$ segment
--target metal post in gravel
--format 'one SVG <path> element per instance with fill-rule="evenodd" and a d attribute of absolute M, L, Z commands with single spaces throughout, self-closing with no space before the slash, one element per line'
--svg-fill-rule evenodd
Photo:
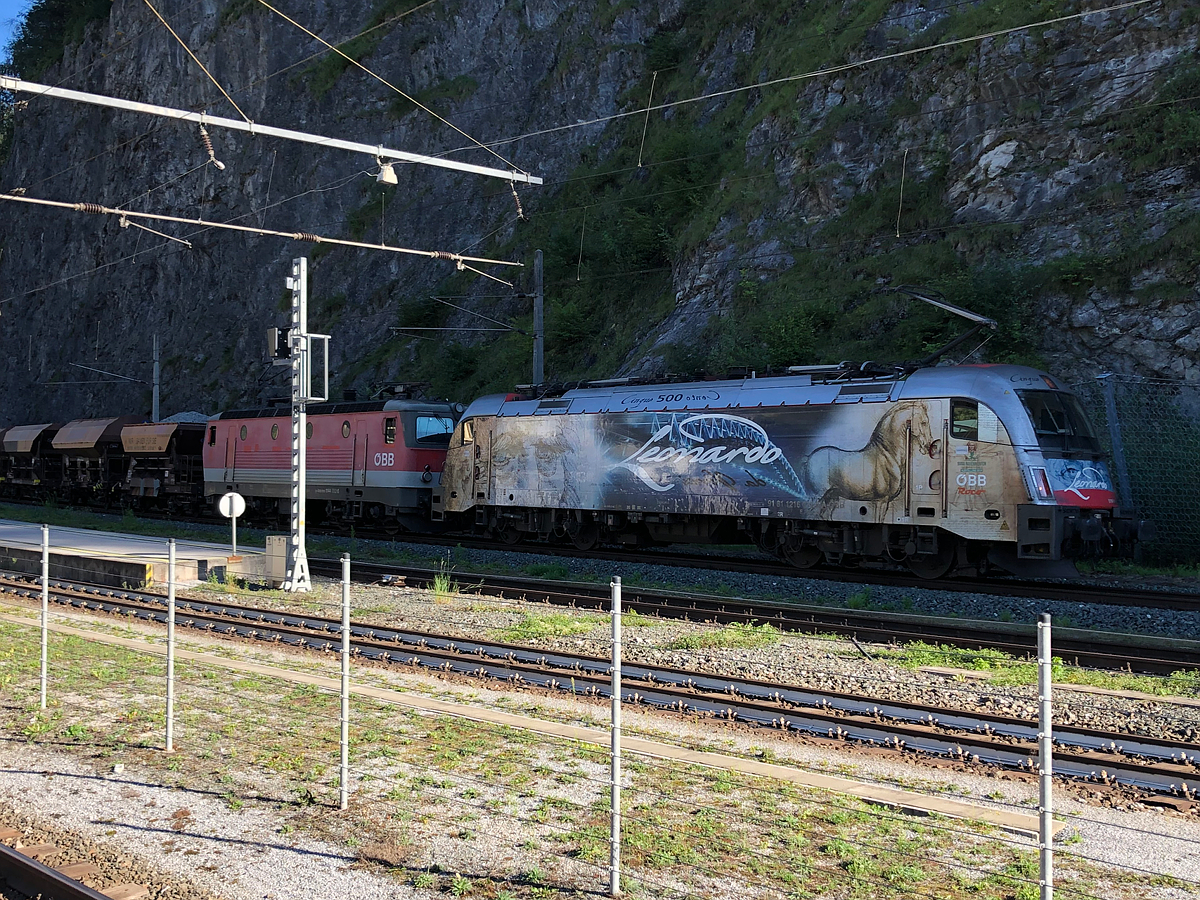
<path fill-rule="evenodd" d="M 621 709 L 621 578 L 615 575 L 611 583 L 612 593 L 612 636 L 611 703 L 612 728 L 611 737 L 611 826 L 610 849 L 610 897 L 620 895 L 620 867 L 621 803 L 620 799 L 621 773 L 620 717 Z"/>
<path fill-rule="evenodd" d="M 49 568 L 49 533 L 48 524 L 42 524 L 42 548 L 41 635 L 40 662 L 40 709 L 45 710 L 47 706 L 47 698 L 48 676 L 47 670 L 48 650 L 48 590 Z"/>
<path fill-rule="evenodd" d="M 1042 614 L 1038 626 L 1038 687 L 1040 711 L 1039 718 L 1039 814 L 1040 900 L 1053 900 L 1053 827 L 1052 804 L 1052 719 L 1051 696 L 1052 692 L 1051 667 L 1051 614 Z"/>
<path fill-rule="evenodd" d="M 176 579 L 176 542 L 172 537 L 168 544 L 167 652 L 166 719 L 165 752 L 170 753 L 174 752 L 173 736 L 174 738 L 175 650 Z"/>
<path fill-rule="evenodd" d="M 341 658 L 341 686 L 340 747 L 341 754 L 340 783 L 340 810 L 348 809 L 349 747 L 349 686 L 350 634 L 350 554 L 342 554 L 342 635 Z"/>

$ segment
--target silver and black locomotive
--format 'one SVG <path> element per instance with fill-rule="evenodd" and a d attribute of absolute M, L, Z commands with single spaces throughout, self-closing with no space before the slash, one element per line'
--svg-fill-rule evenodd
<path fill-rule="evenodd" d="M 557 536 L 585 549 L 596 544 L 719 543 L 750 541 L 795 565 L 898 563 L 925 577 L 996 569 L 1024 574 L 1068 574 L 1071 557 L 1125 554 L 1150 528 L 1120 508 L 1100 444 L 1077 397 L 1052 375 L 1015 365 L 957 365 L 880 371 L 844 365 L 793 368 L 784 376 L 666 384 L 600 381 L 558 393 L 492 395 L 468 406 L 451 439 L 433 513 L 449 527 L 472 528 L 513 542 L 527 536 Z"/>

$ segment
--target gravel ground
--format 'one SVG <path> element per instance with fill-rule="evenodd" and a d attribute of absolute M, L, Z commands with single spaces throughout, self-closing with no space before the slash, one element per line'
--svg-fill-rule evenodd
<path fill-rule="evenodd" d="M 361 854 L 339 842 L 318 840 L 302 829 L 290 832 L 288 815 L 267 804 L 232 809 L 214 790 L 165 787 L 160 776 L 129 764 L 124 772 L 79 756 L 86 748 L 54 748 L 10 740 L 0 742 L 0 822 L 31 828 L 68 827 L 109 854 L 146 866 L 145 882 L 175 885 L 178 898 L 204 897 L 205 890 L 223 898 L 287 900 L 316 896 L 429 897 L 434 895 L 360 869 Z M 918 766 L 902 757 L 786 738 L 770 731 L 751 731 L 656 715 L 629 708 L 624 716 L 627 732 L 746 755 L 772 755 L 779 761 L 808 768 L 1026 810 L 1036 803 L 1036 784 L 1023 776 L 946 764 Z M 1062 850 L 1116 865 L 1200 882 L 1200 823 L 1169 810 L 1154 810 L 1098 787 L 1073 797 L 1060 789 L 1055 806 L 1077 835 Z M 498 610 L 467 597 L 437 599 L 401 588 L 355 591 L 356 606 L 366 609 L 395 606 L 369 615 L 406 616 L 430 625 L 439 617 L 463 628 L 499 627 L 522 614 L 522 604 Z M 413 690 L 490 707 L 511 707 L 512 697 L 497 687 L 457 684 L 429 676 L 371 671 L 368 676 Z M 530 701 L 540 717 L 563 721 L 603 721 L 605 704 L 555 696 L 540 696 Z M 788 654 L 805 656 L 805 669 L 815 677 L 834 678 L 831 667 L 843 664 L 867 665 L 839 652 L 815 653 L 800 644 L 784 644 Z M 239 657 L 296 662 L 297 653 L 243 643 L 225 651 Z M 334 603 L 337 586 L 322 585 L 308 600 L 311 606 Z M 215 638 L 188 633 L 185 642 L 196 650 L 220 644 Z M 155 628 L 119 621 L 121 633 L 152 634 Z M 1158 887 L 1152 895 L 1164 898 L 1189 896 L 1181 890 Z M 473 848 L 485 856 L 504 854 L 504 844 Z M 759 650 L 735 651 L 746 665 Z M 55 618 L 79 622 L 81 617 L 56 611 Z M 781 665 L 778 656 L 762 665 Z M 658 627 L 626 631 L 656 632 Z"/>
<path fill-rule="evenodd" d="M 0 823 L 23 830 L 32 838 L 52 836 L 61 847 L 73 842 L 72 854 L 153 889 L 152 898 L 202 900 L 212 897 L 282 900 L 317 897 L 351 897 L 374 898 L 418 895 L 396 891 L 397 885 L 349 868 L 359 860 L 356 852 L 295 833 L 281 834 L 285 818 L 266 809 L 244 807 L 236 812 L 212 793 L 163 786 L 134 773 L 107 773 L 66 753 L 7 740 L 0 747 Z"/>
<path fill-rule="evenodd" d="M 713 626 L 644 618 L 645 627 L 626 628 L 623 637 L 625 660 L 889 700 L 1036 718 L 1038 694 L 1030 672 L 1030 683 L 999 686 L 986 681 L 915 670 L 877 658 L 896 649 L 866 644 L 863 650 L 849 641 L 788 634 L 767 646 L 675 649 L 712 634 Z M 487 634 L 493 639 L 606 658 L 612 653 L 608 616 L 592 613 L 574 613 L 559 607 L 473 596 L 469 593 L 432 599 L 429 592 L 402 587 L 354 587 L 354 621 L 469 638 Z M 1056 699 L 1056 723 L 1193 742 L 1200 733 L 1200 706 L 1140 700 L 1100 694 L 1060 691 Z M 340 618 L 340 596 L 336 586 L 327 586 L 302 600 L 275 590 L 237 594 L 238 602 L 290 611 L 318 611 L 323 615 Z M 530 618 L 574 615 L 581 632 L 543 637 L 523 626 Z M 931 661 L 944 666 L 954 663 L 935 658 Z M 206 588 L 195 595 L 213 597 Z M 464 591 L 469 590 L 469 579 L 463 578 Z"/>
<path fill-rule="evenodd" d="M 446 559 L 446 565 L 464 573 L 481 566 L 537 574 L 548 571 L 584 580 L 607 582 L 612 575 L 621 576 L 625 584 L 743 597 L 767 598 L 798 603 L 842 606 L 849 602 L 869 608 L 933 615 L 1034 623 L 1042 613 L 1050 612 L 1058 625 L 1126 632 L 1138 632 L 1190 638 L 1200 633 L 1200 612 L 1191 612 L 1005 597 L 931 588 L 871 586 L 812 578 L 769 576 L 683 567 L 561 557 L 528 552 L 455 548 L 441 551 L 428 545 L 366 540 L 347 541 L 346 552 L 367 557 L 401 556 L 411 558 L 415 565 Z M 1152 578 L 1106 576 L 1084 579 L 1086 583 L 1200 592 L 1196 579 Z"/>
<path fill-rule="evenodd" d="M 167 787 L 160 776 L 132 765 L 122 774 L 80 756 L 78 751 L 0 740 L 0 824 L 21 827 L 33 836 L 68 827 L 93 856 L 140 866 L 157 897 L 291 900 L 310 896 L 431 897 L 435 894 L 362 870 L 362 856 L 317 822 L 291 832 L 289 814 L 265 803 L 235 810 L 212 790 Z M 465 573 L 478 564 L 520 572 L 541 569 L 593 581 L 621 575 L 625 583 L 828 604 L 854 603 L 939 615 L 1031 621 L 1046 611 L 1077 626 L 1183 635 L 1198 634 L 1196 614 L 1009 599 L 928 589 L 873 587 L 804 579 L 558 558 L 533 554 L 454 549 L 447 556 L 452 579 L 468 585 Z M 999 686 L 906 668 L 866 657 L 850 642 L 787 635 L 763 646 L 678 649 L 679 643 L 713 630 L 702 625 L 652 621 L 650 625 L 625 629 L 625 659 L 891 699 L 992 710 L 1033 718 L 1037 691 L 1030 685 Z M 629 732 L 731 752 L 775 757 L 804 767 L 1024 809 L 1036 806 L 1036 784 L 1022 776 L 949 764 L 923 765 L 899 756 L 648 714 L 628 707 L 624 715 Z M 1200 819 L 1195 812 L 1150 808 L 1125 792 L 1087 786 L 1057 790 L 1056 811 L 1071 824 L 1069 852 L 1110 864 L 1200 882 Z M 602 615 L 577 613 L 581 626 L 538 634 L 528 625 L 567 611 L 535 604 L 496 601 L 462 594 L 439 597 L 402 587 L 354 587 L 355 620 L 478 638 L 482 633 L 551 649 L 607 657 L 609 625 Z M 1056 721 L 1193 741 L 1200 732 L 1200 708 L 1178 704 L 1062 691 L 1056 694 Z M 511 710 L 511 696 L 476 683 L 466 686 L 423 675 L 371 675 L 410 689 Z M 301 599 L 267 590 L 236 594 L 239 602 L 339 615 L 338 586 L 321 583 L 313 594 Z M 541 717 L 581 722 L 604 721 L 604 705 L 555 696 L 538 696 L 533 703 Z M 429 546 L 356 541 L 351 554 L 368 545 L 393 553 L 411 553 L 418 566 L 437 554 Z M 243 645 L 233 654 L 296 660 L 293 653 Z M 1154 897 L 1189 897 L 1182 889 L 1156 888 Z M 188 643 L 200 650 L 213 639 L 189 634 Z M 474 849 L 488 856 L 507 852 L 498 844 Z M 121 621 L 122 632 L 154 631 Z M 430 859 L 448 850 L 429 844 Z M 203 585 L 196 595 L 213 597 L 213 589 Z"/>

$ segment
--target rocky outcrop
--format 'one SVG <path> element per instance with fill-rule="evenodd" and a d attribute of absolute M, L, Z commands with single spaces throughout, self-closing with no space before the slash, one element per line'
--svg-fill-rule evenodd
<path fill-rule="evenodd" d="M 670 263 L 674 308 L 630 344 L 623 373 L 654 372 L 668 354 L 732 312 L 739 284 L 779 279 L 807 249 L 841 246 L 834 234 L 866 199 L 901 188 L 905 199 L 854 245 L 858 254 L 921 245 L 934 233 L 914 203 L 935 204 L 963 247 L 1008 228 L 1001 253 L 1011 264 L 1036 267 L 1069 257 L 1104 267 L 1118 256 L 1126 277 L 1076 267 L 1076 283 L 1057 283 L 1037 299 L 1043 358 L 1063 374 L 1089 376 L 1099 369 L 1200 379 L 1195 250 L 1170 236 L 1200 212 L 1200 171 L 1184 164 L 1140 170 L 1112 146 L 1111 126 L 1124 111 L 1152 102 L 1163 80 L 1195 59 L 1198 27 L 1176 4 L 1133 9 L 750 91 L 720 93 L 776 76 L 764 60 L 786 38 L 814 39 L 805 20 L 767 20 L 752 8 L 696 41 L 683 0 L 583 5 L 554 0 L 444 0 L 376 26 L 368 3 L 298 3 L 292 12 L 307 28 L 340 41 L 374 28 L 348 46 L 378 75 L 446 115 L 461 132 L 423 113 L 372 76 L 323 53 L 322 46 L 253 2 L 208 0 L 164 13 L 251 120 L 504 167 L 508 162 L 546 177 L 546 188 L 518 190 L 532 218 L 579 214 L 555 208 L 565 181 L 609 160 L 625 137 L 623 117 L 642 108 L 657 40 L 680 33 L 697 49 L 695 94 L 706 93 L 700 123 L 742 121 L 739 154 L 749 175 L 713 173 L 711 229 L 683 246 Z M 113 219 L 6 204 L 0 222 L 0 338 L 10 357 L 0 376 L 0 425 L 148 409 L 148 386 L 109 380 L 77 365 L 149 380 L 152 335 L 163 343 L 164 410 L 234 407 L 282 392 L 279 370 L 263 365 L 263 328 L 281 323 L 285 276 L 295 255 L 309 255 L 312 273 L 311 328 L 332 333 L 334 384 L 362 389 L 376 379 L 408 379 L 423 344 L 420 336 L 394 339 L 397 312 L 441 291 L 491 315 L 518 313 L 523 300 L 496 298 L 495 283 L 465 278 L 445 262 L 180 226 L 153 227 L 191 242 L 191 249 Z M 375 181 L 373 161 L 348 154 L 212 130 L 217 170 L 193 127 L 33 96 L 21 110 L 0 187 L 50 199 L 93 202 L 179 215 L 499 258 L 529 257 L 528 233 L 506 184 L 423 167 L 398 167 L 400 185 L 384 191 Z M 238 115 L 143 4 L 116 0 L 110 19 L 95 25 L 43 81 L 152 103 Z M 862 62 L 943 37 L 946 15 L 903 0 L 848 53 Z M 754 208 L 722 200 L 753 182 Z M 651 128 L 670 128 L 677 110 L 668 107 L 647 119 Z M 452 311 L 447 325 L 478 325 L 467 313 Z"/>

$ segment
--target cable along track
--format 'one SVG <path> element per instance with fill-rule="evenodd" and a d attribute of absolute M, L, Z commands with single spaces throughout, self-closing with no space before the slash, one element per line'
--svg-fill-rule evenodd
<path fill-rule="evenodd" d="M 673 712 L 795 732 L 806 735 L 1028 771 L 1035 768 L 1038 724 L 1020 719 L 808 689 L 623 661 L 623 701 Z M 598 698 L 610 696 L 610 661 L 605 659 L 533 649 L 516 645 L 352 623 L 352 653 L 365 660 L 411 666 L 442 673 L 497 680 L 516 685 Z M 1133 786 L 1159 792 L 1188 793 L 1187 783 L 1200 781 L 1200 745 L 1062 725 L 1055 727 L 1055 773 L 1070 778 Z M 281 612 L 222 602 L 177 599 L 176 625 L 241 638 L 274 642 L 331 654 L 340 650 L 340 620 Z M 151 622 L 166 622 L 166 598 L 155 594 L 53 582 L 49 593 L 54 602 L 78 608 L 132 616 Z M 28 579 L 0 579 L 0 590 L 35 600 L 41 595 Z"/>

